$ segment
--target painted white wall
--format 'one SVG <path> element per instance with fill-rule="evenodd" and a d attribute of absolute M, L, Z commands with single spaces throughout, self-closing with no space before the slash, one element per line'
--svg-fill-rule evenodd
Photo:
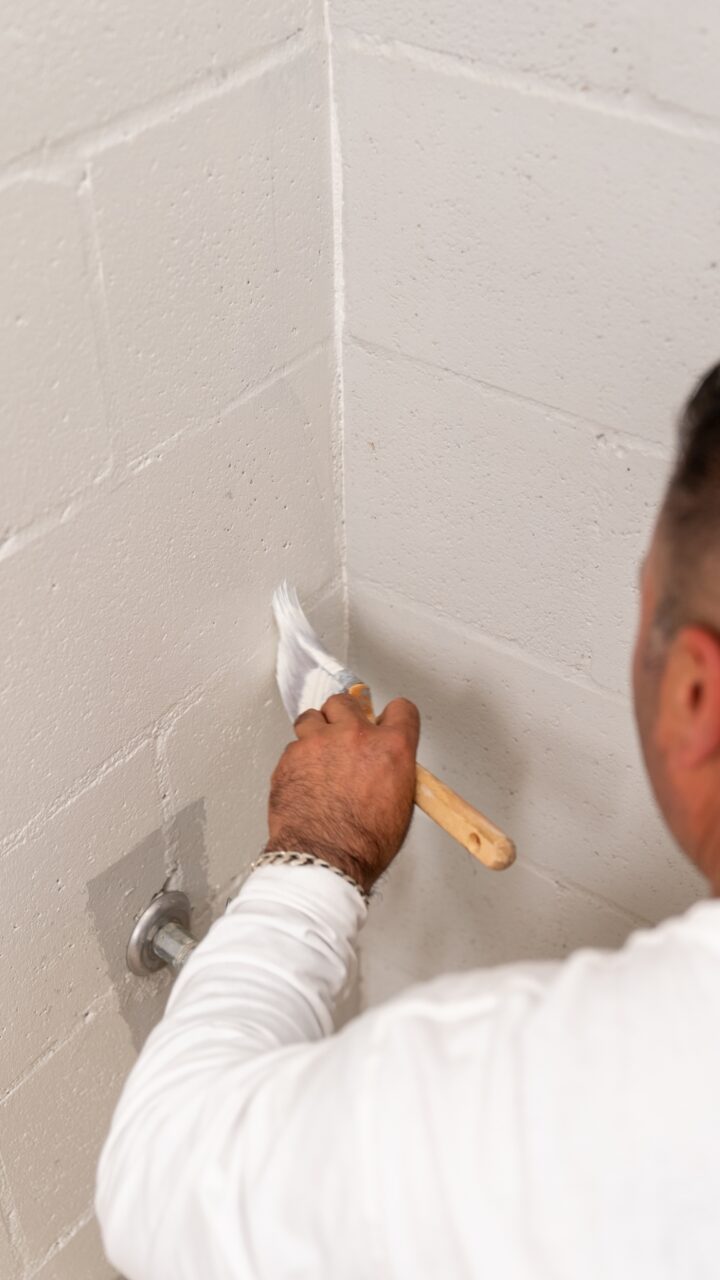
<path fill-rule="evenodd" d="M 557 956 L 582 943 L 616 944 L 637 924 L 683 909 L 703 889 L 661 829 L 639 763 L 628 697 L 628 668 L 636 605 L 636 574 L 672 453 L 674 416 L 695 377 L 718 356 L 717 301 L 720 195 L 720 24 L 709 0 L 682 6 L 524 2 L 502 6 L 463 0 L 332 0 L 333 38 L 344 188 L 344 386 L 348 564 L 354 663 L 384 695 L 407 692 L 424 711 L 424 761 L 506 826 L 518 841 L 519 864 L 498 877 L 475 865 L 419 815 L 409 847 L 392 872 L 365 935 L 365 997 L 368 1002 L 439 970 L 533 955 Z"/>
<path fill-rule="evenodd" d="M 171 874 L 190 889 L 200 926 L 224 904 L 230 885 L 262 845 L 268 775 L 288 731 L 274 688 L 270 592 L 283 574 L 296 579 L 338 647 L 343 643 L 327 75 L 322 14 L 306 0 L 210 0 L 204 4 L 126 0 L 34 4 L 9 1 L 0 24 L 4 111 L 0 140 L 0 605 L 1 627 L 0 854 L 4 923 L 0 936 L 0 1277 L 95 1280 L 108 1275 L 90 1212 L 95 1161 L 115 1098 L 141 1039 L 161 1010 L 168 982 L 141 983 L 124 974 L 123 951 L 132 917 Z"/>

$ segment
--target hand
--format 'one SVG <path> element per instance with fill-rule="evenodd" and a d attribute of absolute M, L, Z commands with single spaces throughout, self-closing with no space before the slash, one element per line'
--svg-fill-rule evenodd
<path fill-rule="evenodd" d="M 415 760 L 420 728 L 418 709 L 406 699 L 393 700 L 373 725 L 366 719 L 356 699 L 345 693 L 331 697 L 320 710 L 305 711 L 294 724 L 298 740 L 287 746 L 271 779 L 268 851 L 284 850 L 311 853 L 341 868 L 368 891 L 400 850 L 412 818 L 415 784 Z"/>

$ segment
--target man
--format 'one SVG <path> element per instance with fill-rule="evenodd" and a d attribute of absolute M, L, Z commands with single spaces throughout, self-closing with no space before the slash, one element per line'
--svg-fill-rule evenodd
<path fill-rule="evenodd" d="M 351 699 L 340 697 L 301 717 L 272 781 L 268 854 L 178 978 L 167 1012 L 130 1076 L 100 1163 L 97 1205 L 109 1257 L 129 1280 L 458 1280 L 480 1276 L 501 1280 L 658 1280 L 720 1276 L 720 1121 L 720 903 L 711 900 L 655 930 L 636 933 L 619 953 L 580 952 L 561 964 L 517 966 L 441 979 L 363 1016 L 333 1036 L 333 1006 L 352 972 L 357 935 L 368 911 L 364 897 L 399 852 L 411 817 L 418 716 L 410 703 L 393 701 L 375 727 L 365 723 Z M 678 459 L 642 574 L 642 609 L 634 665 L 635 702 L 645 757 L 661 810 L 677 839 L 717 893 L 720 882 L 720 367 L 709 374 L 685 410 Z M 288 866 L 280 859 L 286 850 L 307 852 L 329 865 Z"/>

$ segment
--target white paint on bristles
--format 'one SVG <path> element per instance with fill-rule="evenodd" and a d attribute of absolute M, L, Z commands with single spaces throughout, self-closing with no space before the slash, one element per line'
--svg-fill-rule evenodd
<path fill-rule="evenodd" d="M 343 691 L 354 681 L 343 664 L 325 649 L 302 610 L 296 590 L 284 582 L 275 592 L 273 598 L 273 609 L 279 633 L 277 660 L 277 682 L 285 709 L 293 722 L 306 710 L 321 707 L 328 698 Z"/>

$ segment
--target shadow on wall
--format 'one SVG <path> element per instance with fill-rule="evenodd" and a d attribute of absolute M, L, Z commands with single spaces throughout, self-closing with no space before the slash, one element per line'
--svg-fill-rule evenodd
<path fill-rule="evenodd" d="M 141 980 L 129 974 L 126 964 L 126 948 L 133 924 L 156 893 L 165 886 L 180 887 L 188 894 L 193 910 L 192 930 L 195 938 L 203 937 L 210 923 L 209 891 L 205 839 L 206 815 L 204 800 L 200 799 L 184 807 L 173 820 L 168 831 L 157 829 L 113 865 L 88 883 L 88 904 L 93 926 L 106 961 L 109 976 L 118 999 L 119 1012 L 129 1028 L 135 1050 L 139 1051 L 150 1032 L 162 1016 L 171 986 L 170 975 L 165 971 Z"/>
<path fill-rule="evenodd" d="M 556 958 L 582 945 L 617 946 L 637 923 L 652 922 L 686 908 L 704 893 L 704 883 L 672 846 L 656 815 L 640 770 L 630 708 L 574 681 L 563 680 L 478 642 L 462 630 L 362 588 L 353 594 L 351 666 L 372 684 L 377 705 L 400 692 L 417 701 L 423 717 L 422 761 L 516 838 L 519 862 L 506 873 L 489 873 L 420 814 L 416 814 L 408 846 L 387 877 L 365 933 L 363 974 L 373 973 L 377 998 L 402 984 L 391 969 L 408 979 L 426 978 L 447 970 L 525 958 Z"/>

